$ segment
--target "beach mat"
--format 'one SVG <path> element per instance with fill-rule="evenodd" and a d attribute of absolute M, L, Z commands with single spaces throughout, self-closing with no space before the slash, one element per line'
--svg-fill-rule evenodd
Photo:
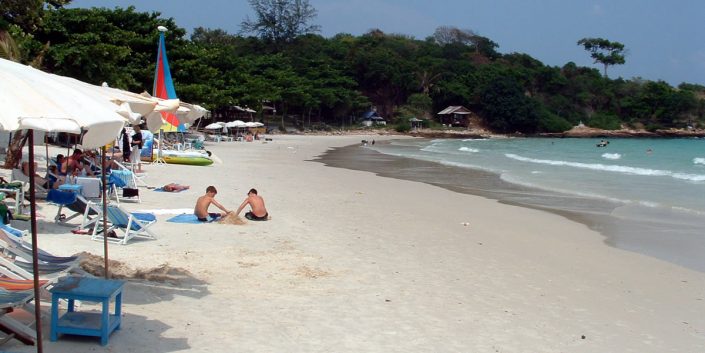
<path fill-rule="evenodd" d="M 209 221 L 205 222 L 202 222 L 197 219 L 196 215 L 192 214 L 182 214 L 175 216 L 167 220 L 167 222 L 178 223 L 195 224 L 199 224 L 208 223 L 216 220 L 211 217 L 209 217 Z"/>

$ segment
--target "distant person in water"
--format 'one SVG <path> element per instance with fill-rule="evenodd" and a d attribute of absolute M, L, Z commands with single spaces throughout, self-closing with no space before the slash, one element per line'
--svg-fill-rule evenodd
<path fill-rule="evenodd" d="M 263 221 L 268 220 L 269 216 L 265 206 L 263 198 L 259 196 L 257 190 L 253 188 L 248 192 L 247 197 L 239 207 L 234 215 L 238 216 L 243 209 L 249 204 L 251 211 L 246 213 L 245 216 L 247 219 L 255 221 Z"/>
<path fill-rule="evenodd" d="M 204 222 L 209 221 L 209 216 L 214 219 L 218 218 L 232 212 L 228 210 L 214 199 L 217 193 L 216 187 L 212 186 L 208 186 L 205 194 L 197 199 L 196 205 L 194 209 L 194 213 L 199 221 Z M 211 204 L 215 205 L 217 207 L 223 211 L 223 213 L 209 213 L 208 209 Z"/>

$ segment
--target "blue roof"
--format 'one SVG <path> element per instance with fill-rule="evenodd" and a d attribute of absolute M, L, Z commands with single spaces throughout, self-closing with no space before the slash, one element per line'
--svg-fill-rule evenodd
<path fill-rule="evenodd" d="M 370 110 L 362 115 L 362 118 L 365 119 L 369 119 L 373 117 L 379 117 L 379 116 L 376 111 Z"/>

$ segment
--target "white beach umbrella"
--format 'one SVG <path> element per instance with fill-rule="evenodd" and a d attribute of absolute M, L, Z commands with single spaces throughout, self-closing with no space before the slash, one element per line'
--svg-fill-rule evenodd
<path fill-rule="evenodd" d="M 182 123 L 186 123 L 191 124 L 197 120 L 205 115 L 208 111 L 208 110 L 198 105 L 181 102 L 178 110 L 176 114 Z"/>
<path fill-rule="evenodd" d="M 66 79 L 60 76 L 46 73 L 28 66 L 0 59 L 0 129 L 8 131 L 29 130 L 29 175 L 35 175 L 34 160 L 33 130 L 82 134 L 82 146 L 91 148 L 102 146 L 114 140 L 124 125 L 125 117 L 117 113 L 118 105 L 99 95 L 67 83 Z M 36 337 L 37 351 L 42 352 L 42 342 L 40 296 L 38 259 L 38 247 L 35 193 L 35 179 L 30 176 L 30 220 L 32 243 L 35 302 Z M 106 268 L 107 277 L 107 243 L 104 243 Z"/>
<path fill-rule="evenodd" d="M 245 125 L 245 127 L 257 127 L 256 123 L 254 122 L 246 122 Z"/>
<path fill-rule="evenodd" d="M 90 94 L 65 83 L 64 78 L 57 75 L 49 74 L 33 68 L 6 60 L 0 58 L 0 129 L 8 131 L 34 129 L 49 132 L 63 132 L 79 134 L 85 131 L 81 143 L 84 147 L 91 148 L 102 146 L 111 141 L 116 137 L 124 125 L 125 117 L 117 113 L 118 106 L 96 94 Z"/>
<path fill-rule="evenodd" d="M 235 121 L 231 121 L 224 124 L 224 126 L 228 128 L 235 128 L 239 126 L 237 122 Z"/>
<path fill-rule="evenodd" d="M 259 122 L 254 122 L 254 127 L 263 127 L 264 125 L 263 123 Z"/>
<path fill-rule="evenodd" d="M 147 125 L 147 129 L 153 132 L 158 132 L 164 123 L 163 117 L 161 112 L 165 112 L 174 113 L 182 124 L 193 124 L 198 119 L 204 116 L 208 111 L 208 110 L 198 105 L 183 102 L 178 99 L 172 99 L 166 100 L 150 96 L 145 93 L 149 97 L 164 103 L 165 105 L 169 102 L 168 108 L 163 110 L 155 110 L 155 112 L 148 115 L 145 118 Z M 177 104 L 174 106 L 174 102 Z"/>
<path fill-rule="evenodd" d="M 212 130 L 216 130 L 221 129 L 225 126 L 224 125 L 218 122 L 214 123 L 212 123 L 204 127 L 204 129 Z"/>

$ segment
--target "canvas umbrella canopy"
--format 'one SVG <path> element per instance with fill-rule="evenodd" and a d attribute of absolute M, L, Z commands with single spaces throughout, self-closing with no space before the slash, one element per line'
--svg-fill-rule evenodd
<path fill-rule="evenodd" d="M 232 128 L 246 127 L 244 122 L 239 120 L 234 120 L 236 121 L 233 121 L 225 123 L 225 127 Z"/>
<path fill-rule="evenodd" d="M 173 113 L 180 109 L 180 101 L 177 99 L 162 99 L 150 96 L 148 93 L 140 94 L 116 88 L 109 87 L 106 82 L 101 86 L 92 85 L 82 81 L 67 77 L 60 77 L 65 83 L 87 94 L 96 95 L 115 104 L 119 105 L 118 113 L 124 116 L 129 124 L 139 124 L 142 117 L 145 117 L 155 113 L 158 117 L 160 112 L 168 112 Z"/>
<path fill-rule="evenodd" d="M 29 130 L 29 174 L 34 176 L 34 153 L 33 130 L 82 134 L 82 146 L 90 148 L 103 146 L 115 138 L 125 123 L 125 116 L 118 113 L 119 106 L 100 96 L 84 91 L 66 83 L 65 79 L 57 75 L 49 74 L 33 68 L 6 60 L 0 58 L 0 123 L 0 129 L 7 131 Z M 30 177 L 30 212 L 35 300 L 35 314 L 38 352 L 42 352 L 41 317 L 40 305 L 37 232 L 36 219 L 35 186 L 34 178 Z M 107 243 L 104 243 L 107 276 Z"/>
<path fill-rule="evenodd" d="M 218 130 L 223 128 L 224 126 L 223 124 L 219 123 L 212 123 L 203 128 L 205 129 L 212 130 Z"/>
<path fill-rule="evenodd" d="M 176 99 L 163 99 L 151 96 L 146 93 L 143 93 L 144 96 L 154 99 L 163 104 L 168 104 L 165 102 L 177 102 L 177 106 L 170 106 L 169 109 L 160 110 L 159 107 L 149 114 L 144 117 L 147 125 L 147 129 L 152 132 L 159 132 L 165 123 L 163 114 L 170 114 L 174 115 L 184 124 L 192 124 L 198 119 L 204 116 L 208 110 L 198 105 L 186 103 Z"/>

